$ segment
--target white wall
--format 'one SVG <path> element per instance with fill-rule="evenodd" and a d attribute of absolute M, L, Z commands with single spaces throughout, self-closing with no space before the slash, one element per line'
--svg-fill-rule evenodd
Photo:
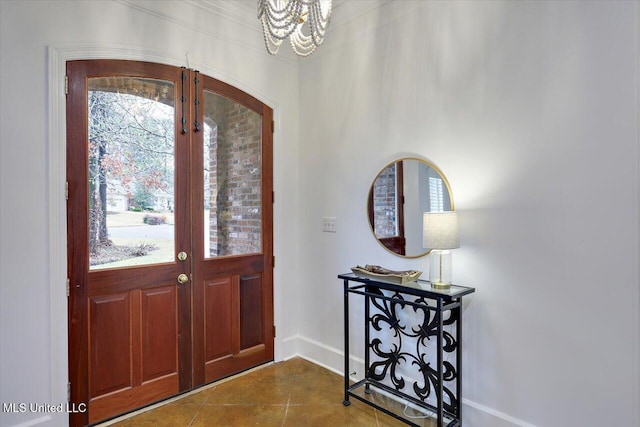
<path fill-rule="evenodd" d="M 305 236 L 301 268 L 306 274 L 302 286 L 299 345 L 309 357 L 341 371 L 342 327 L 342 292 L 337 275 L 358 264 L 371 263 L 399 269 L 427 269 L 427 259 L 405 260 L 392 256 L 373 240 L 366 219 L 366 194 L 376 173 L 393 158 L 417 155 L 433 161 L 448 176 L 459 215 L 462 248 L 454 251 L 454 280 L 478 290 L 466 300 L 464 312 L 464 388 L 466 425 L 473 427 L 520 426 L 640 426 L 638 383 L 639 290 L 638 207 L 638 2 L 460 2 L 391 2 L 351 23 L 334 28 L 318 51 L 300 66 L 300 132 L 301 236 Z M 321 216 L 337 216 L 337 234 L 321 232 Z M 362 334 L 353 329 L 352 349 L 361 350 Z"/>
<path fill-rule="evenodd" d="M 297 276 L 297 232 L 297 188 L 296 184 L 298 149 L 298 68 L 294 57 L 284 50 L 275 59 L 265 52 L 259 23 L 252 12 L 244 19 L 245 7 L 222 3 L 215 9 L 196 2 L 58 1 L 2 1 L 0 5 L 0 150 L 1 204 L 0 327 L 0 403 L 56 403 L 66 400 L 67 365 L 66 352 L 66 303 L 64 278 L 66 274 L 63 186 L 64 178 L 64 109 L 63 81 L 64 59 L 79 57 L 114 57 L 124 59 L 142 59 L 195 68 L 204 73 L 227 82 L 255 96 L 274 108 L 276 131 L 274 138 L 274 184 L 277 200 L 275 207 L 275 254 L 278 260 L 275 276 L 275 313 L 278 336 L 276 340 L 276 358 L 287 356 L 281 340 L 294 334 L 296 322 L 290 321 L 297 288 L 288 289 L 287 278 Z M 26 425 L 60 426 L 66 423 L 66 414 L 0 413 L 0 426 Z M 59 78 L 48 85 L 50 74 Z"/>
<path fill-rule="evenodd" d="M 394 268 L 427 268 L 427 259 L 407 260 L 391 256 L 371 237 L 366 215 L 366 196 L 371 182 L 383 165 L 400 156 L 423 156 L 438 165 L 449 179 L 460 218 L 462 247 L 454 252 L 454 280 L 478 289 L 465 303 L 465 424 L 471 427 L 640 425 L 638 409 L 639 274 L 638 97 L 638 6 L 637 2 L 391 2 L 382 9 L 370 11 L 353 23 L 333 26 L 323 46 L 298 66 L 284 47 L 275 59 L 265 54 L 259 31 L 248 27 L 228 2 L 219 2 L 233 12 L 200 9 L 195 2 L 0 1 L 0 402 L 52 402 L 64 398 L 66 377 L 66 317 L 58 324 L 64 284 L 55 282 L 66 267 L 56 249 L 65 247 L 60 216 L 60 170 L 60 112 L 49 110 L 61 86 L 47 86 L 48 62 L 81 52 L 91 56 L 153 57 L 164 63 L 190 66 L 243 89 L 275 107 L 275 209 L 277 358 L 297 353 L 342 371 L 342 292 L 336 275 L 359 263 L 375 263 Z M 0 414 L 0 425 L 62 425 L 65 417 L 52 418 L 45 414 Z M 337 216 L 337 234 L 320 232 L 322 216 Z M 354 337 L 351 348 L 361 349 L 361 336 Z M 596 197 L 613 199 L 610 204 L 595 202 Z M 355 1 L 340 7 L 359 7 Z"/>

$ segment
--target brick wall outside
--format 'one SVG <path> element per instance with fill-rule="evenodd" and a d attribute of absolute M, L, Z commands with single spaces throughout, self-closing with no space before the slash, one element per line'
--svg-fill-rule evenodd
<path fill-rule="evenodd" d="M 397 235 L 396 226 L 397 209 L 396 200 L 396 169 L 394 163 L 383 170 L 378 176 L 373 185 L 373 202 L 374 210 L 373 214 L 374 224 L 374 231 L 377 237 L 388 237 Z"/>
<path fill-rule="evenodd" d="M 261 116 L 233 101 L 208 92 L 205 95 L 205 121 L 216 129 L 211 134 L 209 147 L 209 184 L 210 194 L 209 229 L 210 257 L 254 253 L 261 253 Z"/>

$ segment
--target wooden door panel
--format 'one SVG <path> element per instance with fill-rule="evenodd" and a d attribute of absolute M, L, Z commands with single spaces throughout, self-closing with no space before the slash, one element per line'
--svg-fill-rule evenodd
<path fill-rule="evenodd" d="M 273 337 L 271 328 L 263 320 L 273 314 L 265 313 L 265 306 L 269 309 L 272 300 L 265 298 L 269 302 L 265 304 L 263 275 L 258 273 L 247 276 L 237 275 L 209 280 L 204 285 L 205 296 L 203 303 L 205 313 L 204 320 L 205 341 L 204 370 L 204 382 L 210 382 L 268 361 L 273 358 Z"/>
<path fill-rule="evenodd" d="M 152 380 L 135 388 L 131 387 L 93 399 L 89 403 L 89 423 L 93 423 L 115 415 L 129 411 L 178 393 L 179 391 L 179 377 L 177 373 Z"/>
<path fill-rule="evenodd" d="M 236 354 L 229 355 L 225 357 L 214 360 L 205 364 L 205 382 L 209 383 L 231 375 L 273 360 L 273 356 L 269 353 L 269 345 L 261 344 L 241 351 Z"/>
<path fill-rule="evenodd" d="M 226 257 L 222 259 L 208 259 L 203 261 L 201 274 L 204 280 L 211 280 L 223 277 L 230 277 L 236 275 L 242 275 L 261 273 L 265 270 L 265 256 L 261 255 L 250 255 L 248 256 L 238 256 Z"/>
<path fill-rule="evenodd" d="M 91 326 L 90 336 L 91 350 L 91 394 L 89 404 L 89 422 L 95 422 L 177 393 L 179 389 L 177 338 L 177 297 L 176 286 L 172 284 L 166 286 L 143 290 L 133 290 L 129 292 L 91 298 L 89 303 Z"/>
<path fill-rule="evenodd" d="M 141 323 L 142 339 L 141 358 L 142 364 L 141 381 L 144 383 L 159 377 L 177 373 L 178 369 L 177 328 L 177 297 L 176 286 L 172 284 L 167 286 L 151 289 L 141 290 Z"/>
<path fill-rule="evenodd" d="M 205 314 L 205 364 L 233 354 L 233 350 L 232 331 L 233 327 L 232 298 L 233 293 L 231 277 L 227 277 L 205 282 L 205 296 L 204 300 Z"/>
<path fill-rule="evenodd" d="M 240 307 L 240 349 L 244 350 L 258 345 L 263 344 L 263 312 L 262 305 L 263 301 L 262 294 L 262 276 L 259 274 L 248 276 L 241 276 L 239 281 Z"/>
<path fill-rule="evenodd" d="M 90 387 L 92 398 L 126 388 L 131 387 L 131 326 L 130 301 L 129 292 L 112 295 L 95 297 L 91 298 L 89 303 L 90 343 L 91 376 Z"/>
<path fill-rule="evenodd" d="M 177 267 L 177 263 L 166 263 L 168 264 L 151 265 L 124 269 L 120 268 L 105 270 L 92 271 L 88 274 L 89 278 L 89 286 L 87 290 L 88 296 L 111 294 L 118 292 L 124 292 L 139 289 L 145 289 L 156 288 L 160 284 L 167 281 L 167 277 L 175 278 Z M 172 285 L 176 286 L 172 279 Z"/>

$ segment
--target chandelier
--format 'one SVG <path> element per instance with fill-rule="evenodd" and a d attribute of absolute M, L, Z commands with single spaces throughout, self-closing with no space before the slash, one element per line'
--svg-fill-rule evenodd
<path fill-rule="evenodd" d="M 292 48 L 297 55 L 308 56 L 323 42 L 325 33 L 331 18 L 331 0 L 258 0 L 258 18 L 262 23 L 266 48 L 270 54 L 275 55 L 284 39 L 289 37 Z"/>

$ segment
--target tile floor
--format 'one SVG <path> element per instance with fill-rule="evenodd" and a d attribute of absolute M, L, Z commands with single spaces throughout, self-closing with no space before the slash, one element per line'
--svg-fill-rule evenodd
<path fill-rule="evenodd" d="M 405 426 L 407 425 L 353 398 L 349 407 L 343 406 L 343 377 L 299 357 L 284 362 L 267 365 L 158 407 L 135 416 L 109 423 L 109 425 L 119 427 L 155 427 L 252 426 L 311 426 L 326 427 L 359 426 L 368 427 Z M 426 426 L 436 426 L 429 420 L 417 422 Z"/>

